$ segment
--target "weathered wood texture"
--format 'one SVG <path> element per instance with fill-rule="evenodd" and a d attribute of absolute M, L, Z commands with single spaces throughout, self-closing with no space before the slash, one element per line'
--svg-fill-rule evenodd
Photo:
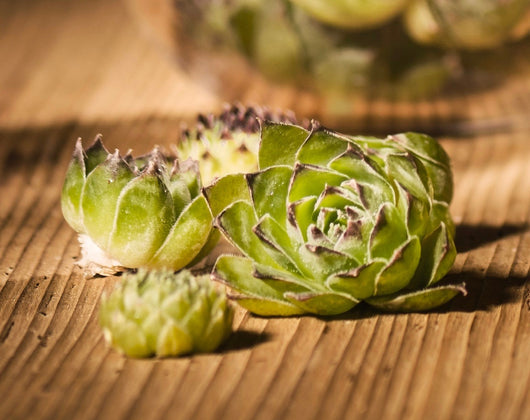
<path fill-rule="evenodd" d="M 459 255 L 450 277 L 467 282 L 469 294 L 430 314 L 384 315 L 362 306 L 343 316 L 329 319 L 310 317 L 271 319 L 254 317 L 238 309 L 233 336 L 218 353 L 164 360 L 135 360 L 122 357 L 105 346 L 96 318 L 101 291 L 110 290 L 118 278 L 84 279 L 75 264 L 79 252 L 74 233 L 63 220 L 59 205 L 60 187 L 77 136 L 89 139 L 101 131 L 109 147 L 133 148 L 140 154 L 155 144 L 171 144 L 181 123 L 200 109 L 216 109 L 221 100 L 174 69 L 138 34 L 119 3 L 102 1 L 75 2 L 53 1 L 0 2 L 0 297 L 0 419 L 381 419 L 494 419 L 513 420 L 530 418 L 530 289 L 530 130 L 523 125 L 508 132 L 486 132 L 463 138 L 444 137 L 440 139 L 453 159 L 457 187 L 452 210 L 456 221 Z M 480 101 L 462 99 L 462 109 L 489 119 L 499 107 L 530 110 L 529 83 L 510 87 L 517 100 L 496 96 Z M 296 100 L 285 97 L 286 106 Z"/>

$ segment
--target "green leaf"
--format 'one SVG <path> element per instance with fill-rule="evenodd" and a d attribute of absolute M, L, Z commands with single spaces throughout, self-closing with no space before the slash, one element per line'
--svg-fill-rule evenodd
<path fill-rule="evenodd" d="M 87 177 L 83 190 L 81 201 L 81 207 L 83 215 L 83 221 L 86 231 L 93 241 L 104 250 L 108 245 L 110 235 L 114 228 L 114 221 L 117 214 L 117 205 L 118 199 L 123 189 L 135 176 L 127 164 L 116 154 L 108 158 L 103 164 L 98 165 Z"/>
<path fill-rule="evenodd" d="M 211 253 L 218 243 L 221 236 L 220 230 L 213 228 L 213 222 L 206 242 L 200 251 L 186 266 L 192 267 L 193 266 L 201 261 Z"/>
<path fill-rule="evenodd" d="M 378 207 L 381 202 L 388 201 L 395 201 L 394 194 L 392 187 L 376 164 L 363 154 L 351 148 L 339 156 L 330 163 L 329 167 L 334 170 L 347 176 L 363 187 L 368 195 L 365 199 L 369 208 L 373 209 Z"/>
<path fill-rule="evenodd" d="M 278 270 L 265 265 L 254 263 L 254 269 L 253 276 L 270 286 L 282 294 L 287 291 L 304 292 L 315 291 L 311 284 L 308 283 L 306 278 L 302 276 L 282 270 Z"/>
<path fill-rule="evenodd" d="M 85 174 L 88 175 L 100 164 L 104 162 L 109 157 L 109 153 L 102 143 L 102 135 L 97 135 L 93 143 L 90 147 L 86 149 L 85 156 Z"/>
<path fill-rule="evenodd" d="M 216 219 L 216 225 L 222 232 L 243 254 L 257 262 L 264 264 L 270 265 L 276 268 L 281 268 L 280 264 L 276 262 L 274 258 L 270 256 L 267 245 L 263 244 L 260 238 L 253 233 L 254 226 L 258 223 L 256 216 L 251 204 L 245 201 L 237 201 L 223 211 Z"/>
<path fill-rule="evenodd" d="M 269 215 L 265 214 L 259 221 L 253 230 L 256 235 L 266 247 L 272 258 L 284 269 L 292 273 L 299 274 L 304 273 L 302 275 L 311 276 L 311 274 L 300 260 L 300 256 L 296 249 L 297 245 L 293 246 L 293 240 L 282 226 Z"/>
<path fill-rule="evenodd" d="M 379 274 L 386 264 L 384 261 L 372 261 L 345 273 L 334 274 L 328 278 L 327 283 L 330 288 L 337 291 L 350 294 L 357 299 L 362 300 L 367 298 L 373 296 L 375 292 L 376 280 Z"/>
<path fill-rule="evenodd" d="M 299 248 L 301 259 L 305 266 L 305 270 L 311 273 L 311 278 L 322 282 L 333 273 L 347 271 L 356 265 L 356 261 L 347 255 L 331 249 L 321 246 L 317 246 L 306 244 Z"/>
<path fill-rule="evenodd" d="M 435 231 L 434 231 L 422 239 L 422 247 L 421 258 L 415 275 L 410 286 L 417 288 L 427 287 L 435 283 L 445 276 L 452 266 L 456 257 L 456 250 L 454 242 L 447 229 L 446 225 L 442 222 Z"/>
<path fill-rule="evenodd" d="M 221 255 L 218 259 L 212 272 L 213 277 L 218 281 L 226 284 L 231 288 L 238 292 L 243 294 L 243 296 L 234 297 L 240 305 L 256 314 L 266 316 L 285 316 L 302 314 L 304 311 L 284 299 L 282 293 L 253 276 L 254 268 L 253 262 L 247 258 L 238 256 Z"/>
<path fill-rule="evenodd" d="M 374 295 L 387 295 L 398 291 L 407 286 L 413 277 L 419 262 L 422 249 L 418 237 L 412 237 L 402 246 L 396 249 L 387 265 L 378 277 Z"/>
<path fill-rule="evenodd" d="M 436 140 L 430 136 L 425 134 L 413 132 L 408 132 L 389 136 L 392 139 L 414 154 L 422 159 L 422 160 L 446 167 L 448 170 L 450 167 L 450 159 L 446 152 Z"/>
<path fill-rule="evenodd" d="M 202 339 L 204 333 L 210 321 L 210 303 L 207 297 L 206 291 L 203 290 L 199 292 L 198 297 L 195 299 L 190 309 L 186 315 L 180 322 L 187 324 L 187 329 L 194 343 L 199 343 Z"/>
<path fill-rule="evenodd" d="M 178 178 L 184 182 L 189 192 L 192 200 L 199 195 L 201 190 L 201 179 L 198 162 L 190 158 L 183 161 L 175 160 L 174 165 L 170 179 L 172 181 L 176 178 Z"/>
<path fill-rule="evenodd" d="M 415 199 L 409 191 L 402 185 L 398 181 L 397 185 L 398 195 L 397 205 L 400 212 L 402 214 L 408 228 L 410 235 L 414 235 L 423 236 L 429 227 L 429 223 L 426 223 L 429 219 L 433 217 L 433 212 L 428 212 L 431 208 L 430 203 L 426 201 Z"/>
<path fill-rule="evenodd" d="M 400 183 L 415 197 L 422 200 L 427 201 L 432 197 L 432 186 L 431 181 L 425 169 L 424 165 L 410 154 L 391 154 L 386 159 L 388 174 L 398 182 Z"/>
<path fill-rule="evenodd" d="M 150 173 L 146 172 L 132 180 L 124 187 L 117 201 L 116 215 L 112 232 L 105 250 L 124 265 L 128 267 L 137 267 L 145 265 L 152 257 L 164 241 L 175 219 L 173 211 L 173 203 L 170 192 L 156 173 Z"/>
<path fill-rule="evenodd" d="M 288 292 L 284 294 L 285 298 L 297 306 L 303 308 L 305 312 L 327 316 L 340 314 L 348 311 L 354 307 L 359 301 L 350 296 L 329 292 L 318 292 L 298 293 Z"/>
<path fill-rule="evenodd" d="M 428 232 L 436 229 L 441 222 L 445 223 L 449 234 L 452 237 L 454 237 L 456 232 L 456 228 L 452 219 L 449 208 L 449 204 L 445 202 L 435 201 L 432 204 L 432 208 L 429 214 L 430 220 L 427 230 Z"/>
<path fill-rule="evenodd" d="M 370 257 L 373 259 L 380 257 L 381 258 L 389 259 L 397 248 L 407 240 L 407 230 L 404 221 L 397 208 L 390 203 L 384 203 L 377 214 L 376 221 L 369 240 Z"/>
<path fill-rule="evenodd" d="M 143 306 L 143 311 L 139 314 L 129 315 L 130 319 L 137 321 L 141 321 L 141 327 L 145 336 L 148 348 L 153 355 L 157 348 L 158 337 L 164 324 L 164 319 L 160 311 L 156 310 L 154 311 L 140 299 L 136 296 L 136 300 L 135 304 L 138 306 Z"/>
<path fill-rule="evenodd" d="M 326 0 L 292 0 L 293 3 L 298 6 L 315 19 L 324 23 L 332 27 L 343 28 L 346 30 L 360 30 L 372 27 L 376 27 L 391 19 L 403 10 L 408 3 L 406 0 L 336 0 L 332 1 Z"/>
<path fill-rule="evenodd" d="M 182 177 L 174 175 L 171 178 L 168 183 L 168 188 L 172 197 L 173 203 L 174 213 L 176 216 L 180 214 L 185 207 L 191 202 L 192 198 L 190 191 L 186 182 Z"/>
<path fill-rule="evenodd" d="M 307 312 L 302 308 L 288 302 L 274 300 L 257 297 L 249 297 L 242 295 L 244 296 L 231 296 L 239 305 L 254 314 L 261 316 L 275 316 L 284 317 L 301 315 Z"/>
<path fill-rule="evenodd" d="M 303 143 L 309 134 L 305 129 L 295 125 L 291 125 L 275 123 L 265 121 L 262 123 L 261 132 L 261 139 L 258 157 L 258 163 L 260 170 L 273 166 L 282 165 L 294 166 L 296 158 L 296 154 L 299 148 Z"/>
<path fill-rule="evenodd" d="M 70 162 L 66 173 L 61 196 L 61 205 L 63 216 L 70 226 L 78 233 L 85 233 L 84 225 L 80 208 L 82 191 L 86 176 L 85 171 L 84 154 L 80 138 L 76 143 L 74 153 Z"/>
<path fill-rule="evenodd" d="M 217 349 L 222 342 L 226 339 L 231 332 L 231 329 L 233 314 L 230 310 L 229 315 L 226 315 L 225 311 L 219 310 L 211 319 L 207 329 L 203 334 L 200 340 L 196 345 L 195 350 L 202 353 L 210 353 Z"/>
<path fill-rule="evenodd" d="M 147 264 L 149 267 L 164 267 L 176 270 L 182 268 L 195 261 L 202 249 L 208 242 L 212 228 L 212 216 L 206 200 L 203 196 L 198 196 L 185 208 L 171 228 L 164 242 L 153 257 Z"/>
<path fill-rule="evenodd" d="M 346 228 L 335 243 L 334 248 L 335 250 L 348 255 L 360 264 L 364 263 L 369 258 L 369 252 L 367 240 L 373 227 L 373 221 L 366 217 L 358 219 L 352 219 L 348 220 Z"/>
<path fill-rule="evenodd" d="M 397 294 L 370 298 L 365 301 L 369 304 L 381 310 L 400 312 L 420 312 L 427 311 L 447 303 L 459 293 L 465 294 L 467 293 L 463 285 L 451 285 L 425 289 L 404 294 Z"/>
<path fill-rule="evenodd" d="M 291 180 L 290 190 L 288 198 L 290 202 L 294 202 L 309 196 L 319 196 L 326 186 L 337 186 L 349 178 L 339 173 L 315 166 L 310 166 L 296 163 Z"/>
<path fill-rule="evenodd" d="M 434 198 L 449 203 L 453 195 L 453 182 L 449 156 L 437 141 L 431 137 L 425 134 L 408 132 L 391 136 L 395 141 L 403 145 L 409 151 L 419 158 L 423 163 L 431 179 L 434 190 Z"/>
<path fill-rule="evenodd" d="M 156 350 L 156 354 L 158 357 L 162 357 L 178 355 L 190 353 L 193 349 L 193 342 L 191 337 L 174 323 L 172 322 L 167 322 L 161 330 L 157 340 Z"/>
<path fill-rule="evenodd" d="M 362 206 L 362 204 L 357 196 L 353 194 L 351 190 L 345 188 L 332 186 L 329 186 L 324 189 L 320 195 L 316 204 L 315 205 L 316 209 L 324 208 L 328 208 L 343 209 L 347 206 L 355 205 L 356 206 Z"/>
<path fill-rule="evenodd" d="M 204 194 L 208 202 L 213 216 L 215 217 L 231 204 L 237 201 L 251 201 L 248 185 L 244 174 L 230 174 L 215 180 L 208 186 L 203 189 Z"/>
<path fill-rule="evenodd" d="M 242 256 L 228 255 L 221 255 L 217 260 L 212 271 L 213 276 L 216 280 L 226 284 L 231 288 L 238 292 L 246 295 L 270 299 L 283 300 L 282 293 L 267 284 L 260 279 L 254 277 L 254 262 L 248 258 Z"/>
<path fill-rule="evenodd" d="M 103 327 L 103 333 L 106 339 L 115 347 L 120 351 L 131 357 L 145 357 L 150 356 L 154 353 L 149 347 L 145 336 L 140 326 L 136 323 L 128 319 L 120 312 L 115 310 L 115 311 L 102 317 L 111 320 L 109 325 Z"/>
<path fill-rule="evenodd" d="M 286 211 L 288 189 L 292 172 L 292 168 L 285 166 L 276 166 L 265 169 L 266 170 L 252 174 L 246 176 L 250 189 L 254 208 L 259 219 L 267 214 L 283 226 L 285 226 L 287 215 Z"/>
<path fill-rule="evenodd" d="M 307 241 L 307 229 L 313 222 L 313 216 L 315 209 L 315 204 L 317 200 L 316 196 L 311 197 L 305 197 L 295 202 L 288 205 L 288 217 L 289 225 L 293 227 L 296 233 L 293 232 L 293 235 L 297 233 L 304 243 Z"/>
<path fill-rule="evenodd" d="M 337 156 L 345 152 L 348 148 L 349 143 L 347 139 L 327 130 L 321 128 L 311 132 L 309 136 L 305 141 L 298 151 L 296 160 L 301 163 L 321 166 L 325 166 Z"/>

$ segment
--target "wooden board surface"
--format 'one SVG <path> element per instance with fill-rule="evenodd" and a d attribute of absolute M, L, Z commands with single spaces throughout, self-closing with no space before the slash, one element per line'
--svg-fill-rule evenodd
<path fill-rule="evenodd" d="M 64 175 L 77 136 L 88 140 L 101 131 L 109 148 L 133 148 L 141 154 L 156 144 L 168 145 L 175 140 L 180 124 L 198 111 L 218 109 L 223 100 L 171 66 L 138 31 L 119 2 L 27 1 L 18 2 L 0 1 L 0 323 L 0 419 L 502 419 L 530 419 L 530 284 L 530 130 L 523 124 L 508 131 L 488 130 L 461 138 L 442 136 L 440 140 L 452 158 L 456 185 L 452 212 L 457 224 L 458 256 L 450 278 L 466 282 L 470 293 L 429 314 L 382 314 L 362 306 L 343 316 L 326 319 L 307 317 L 283 319 L 259 318 L 237 309 L 234 334 L 223 348 L 215 354 L 160 360 L 137 360 L 124 358 L 106 346 L 96 319 L 101 292 L 111 289 L 119 277 L 84 279 L 75 262 L 80 253 L 74 233 L 63 220 L 58 200 Z M 491 121 L 506 101 L 495 102 L 490 96 L 489 102 L 464 100 L 469 111 Z M 528 114 L 530 98 L 524 85 L 516 102 Z M 292 104 L 295 99 L 286 97 L 285 104 Z"/>

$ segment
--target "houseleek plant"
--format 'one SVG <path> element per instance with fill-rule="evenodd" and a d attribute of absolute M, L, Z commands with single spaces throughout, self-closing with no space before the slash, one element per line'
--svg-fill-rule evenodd
<path fill-rule="evenodd" d="M 297 123 L 307 126 L 307 122 L 297 120 L 296 116 L 290 111 L 273 110 L 262 106 L 244 106 L 240 104 L 226 104 L 219 114 L 210 113 L 198 115 L 196 121 L 190 126 L 184 126 L 180 137 L 175 149 L 176 154 L 183 159 L 192 159 L 198 163 L 199 171 L 203 185 L 207 185 L 217 178 L 229 173 L 250 172 L 257 169 L 257 153 L 260 136 L 259 120 L 263 120 L 287 123 Z"/>
<path fill-rule="evenodd" d="M 223 210 L 217 209 L 216 226 L 241 251 L 242 255 L 223 255 L 218 258 L 213 271 L 213 278 L 231 287 L 235 299 L 245 308 L 259 315 L 294 315 L 306 313 L 330 315 L 346 312 L 362 301 L 378 308 L 400 311 L 418 311 L 430 309 L 446 302 L 465 289 L 460 285 L 433 286 L 448 272 L 455 258 L 454 227 L 449 212 L 453 186 L 449 158 L 439 144 L 429 136 L 413 133 L 400 134 L 381 139 L 372 137 L 346 136 L 314 125 L 309 131 L 295 125 L 264 123 L 258 155 L 259 171 L 238 176 L 232 175 L 229 183 L 223 178 L 204 189 L 210 204 L 217 207 L 225 185 L 235 183 L 234 178 L 248 188 L 248 198 L 229 200 Z"/>
<path fill-rule="evenodd" d="M 217 349 L 230 334 L 232 326 L 233 310 L 227 300 L 225 292 L 210 281 L 207 275 L 195 276 L 185 269 L 177 274 L 166 270 L 147 271 L 141 268 L 137 273 L 126 273 L 111 293 L 102 295 L 99 319 L 107 342 L 117 350 L 129 356 L 136 357 L 159 356 L 157 357 L 176 356 L 185 354 L 211 352 Z"/>
<path fill-rule="evenodd" d="M 78 262 L 88 277 L 98 274 L 109 275 L 127 268 L 145 267 L 178 270 L 197 261 L 210 249 L 217 239 L 217 233 L 212 230 L 212 216 L 208 205 L 201 191 L 201 183 L 198 166 L 194 161 L 176 159 L 172 161 L 157 148 L 147 155 L 135 159 L 129 154 L 122 157 L 117 149 L 114 153 L 108 153 L 99 135 L 90 147 L 83 149 L 81 138 L 77 141 L 72 159 L 67 170 L 61 197 L 62 212 L 69 225 L 78 233 L 82 251 L 82 259 Z"/>

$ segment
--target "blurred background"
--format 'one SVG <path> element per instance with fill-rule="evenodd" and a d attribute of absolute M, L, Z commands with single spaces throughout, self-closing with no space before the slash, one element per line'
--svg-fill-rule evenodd
<path fill-rule="evenodd" d="M 190 118 L 199 111 L 215 111 L 226 101 L 239 101 L 292 109 L 300 116 L 321 119 L 327 125 L 347 130 L 379 133 L 412 129 L 452 135 L 466 135 L 486 131 L 526 128 L 530 93 L 529 39 L 516 40 L 528 29 L 509 16 L 510 28 L 516 27 L 518 35 L 508 36 L 505 30 L 498 29 L 499 37 L 486 46 L 451 45 L 439 40 L 411 41 L 411 32 L 402 18 L 392 18 L 367 29 L 343 28 L 321 21 L 302 8 L 285 1 L 260 2 L 255 0 L 186 2 L 165 0 L 114 0 L 108 1 L 26 0 L 14 2 L 2 0 L 0 4 L 0 52 L 3 58 L 0 68 L 0 127 L 16 127 L 58 124 L 74 120 L 85 123 L 134 119 L 139 116 Z M 527 23 L 528 0 L 512 0 L 508 2 L 483 1 L 484 6 L 506 3 Z M 481 29 L 489 34 L 500 23 L 495 21 Z M 485 34 L 480 34 L 464 34 L 464 39 L 483 39 Z M 408 26 L 421 27 L 424 17 Z M 387 3 L 406 3 L 399 0 Z"/>
<path fill-rule="evenodd" d="M 195 81 L 180 72 L 170 61 L 165 59 L 128 13 L 123 2 L 116 0 L 84 0 L 72 2 L 67 0 L 40 0 L 6 1 L 0 1 L 0 53 L 3 61 L 0 67 L 0 126 L 9 129 L 65 124 L 74 121 L 81 123 L 130 120 L 140 116 L 193 116 L 198 110 L 213 109 L 219 104 L 219 98 Z"/>

